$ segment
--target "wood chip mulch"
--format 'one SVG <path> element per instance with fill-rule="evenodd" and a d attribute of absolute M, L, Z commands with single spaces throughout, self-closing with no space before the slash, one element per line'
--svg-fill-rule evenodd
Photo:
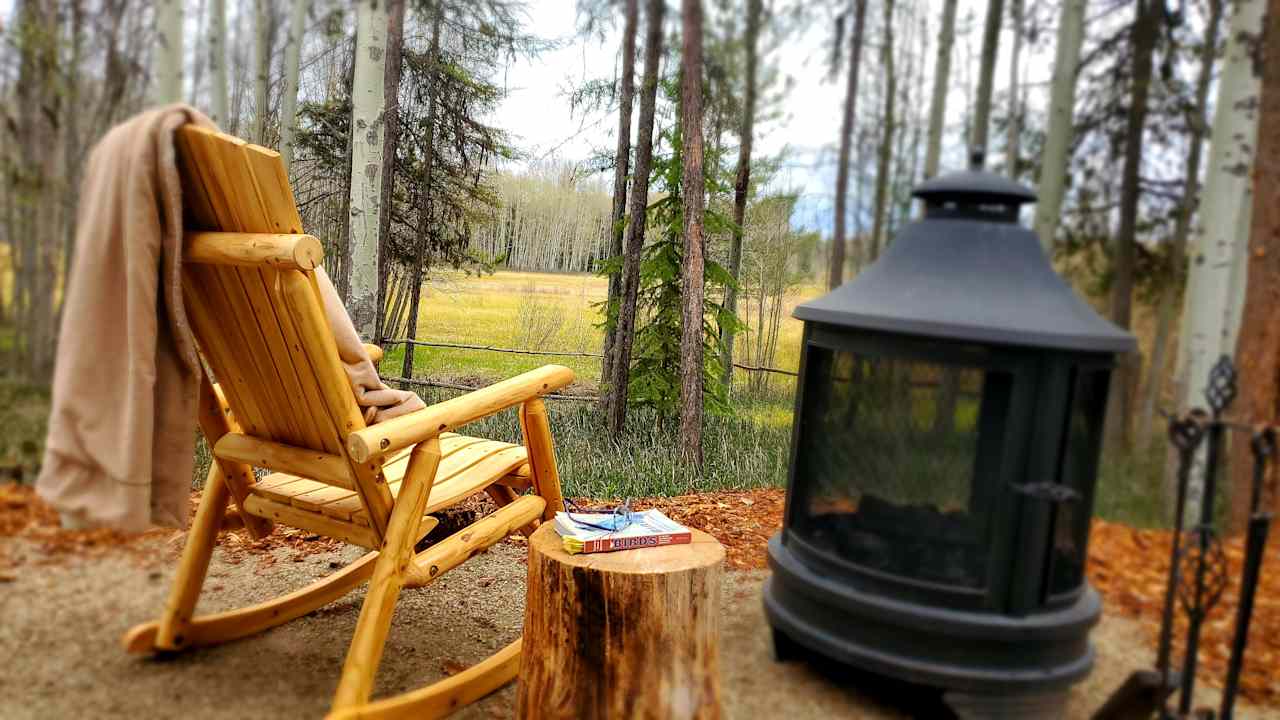
<path fill-rule="evenodd" d="M 1104 598 L 1106 612 L 1138 620 L 1145 631 L 1151 648 L 1155 648 L 1163 605 L 1172 532 L 1165 530 L 1143 530 L 1095 519 L 1089 546 L 1089 578 Z M 679 522 L 714 535 L 726 547 L 726 565 L 733 570 L 766 570 L 766 543 L 781 527 L 785 495 L 781 489 L 743 490 L 633 500 L 635 509 L 657 508 Z M 0 538 L 18 537 L 35 542 L 44 553 L 43 564 L 90 556 L 116 548 L 154 559 L 157 544 L 138 542 L 148 538 L 160 538 L 171 556 L 177 556 L 184 534 L 171 529 L 154 529 L 136 535 L 110 530 L 61 531 L 56 513 L 37 498 L 29 486 L 0 484 Z M 1257 593 L 1241 687 L 1242 697 L 1257 705 L 1280 706 L 1280 530 L 1273 530 Z M 1220 688 L 1225 676 L 1234 628 L 1244 547 L 1243 537 L 1233 537 L 1222 543 L 1228 566 L 1228 586 L 1206 622 L 1201 636 L 1200 675 L 1203 681 Z M 265 567 L 281 559 L 294 560 L 339 548 L 343 543 L 283 526 L 266 539 L 252 542 L 242 531 L 222 532 L 219 541 L 225 557 L 233 563 L 250 557 Z M 13 579 L 12 571 L 25 559 L 6 554 L 6 546 L 0 542 L 0 583 Z M 468 502 L 462 512 L 484 514 L 489 504 L 487 498 Z M 1185 635 L 1185 616 L 1180 612 L 1176 638 Z M 1181 659 L 1181 639 L 1177 640 L 1175 658 Z M 583 501 L 584 507 L 610 503 Z M 193 509 L 199 493 L 192 493 Z"/>

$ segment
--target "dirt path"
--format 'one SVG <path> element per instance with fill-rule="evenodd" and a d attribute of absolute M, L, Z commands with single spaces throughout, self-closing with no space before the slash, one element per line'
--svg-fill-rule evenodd
<path fill-rule="evenodd" d="M 248 640 L 163 660 L 125 656 L 117 642 L 128 626 L 154 617 L 161 606 L 173 571 L 174 543 L 153 536 L 85 559 L 46 562 L 40 545 L 20 538 L 0 538 L 0 548 L 14 563 L 0 586 L 0 654 L 7 666 L 0 674 L 0 718 L 158 718 L 323 717 L 333 692 L 363 594 L 360 590 L 312 615 Z M 475 662 L 517 637 L 522 616 L 524 580 L 523 547 L 508 542 L 456 569 L 431 588 L 407 591 L 396 616 L 374 695 L 380 696 L 411 689 Z M 821 718 L 899 718 L 907 715 L 893 706 L 895 699 L 869 695 L 866 689 L 880 685 L 847 674 L 826 676 L 807 663 L 774 664 L 759 600 L 763 571 L 727 572 L 723 592 L 722 660 L 726 707 L 730 718 L 806 720 Z M 201 611 L 217 611 L 259 601 L 320 577 L 361 554 L 358 548 L 346 547 L 309 555 L 284 547 L 265 552 L 216 552 Z M 1083 719 L 1130 670 L 1148 661 L 1135 622 L 1109 617 L 1094 635 L 1099 647 L 1099 663 L 1090 679 L 1073 693 L 1068 717 Z M 462 718 L 506 718 L 512 715 L 514 691 L 509 687 L 457 715 Z M 1239 716 L 1260 718 L 1266 715 L 1253 711 Z M 917 712 L 933 717 L 936 708 Z"/>

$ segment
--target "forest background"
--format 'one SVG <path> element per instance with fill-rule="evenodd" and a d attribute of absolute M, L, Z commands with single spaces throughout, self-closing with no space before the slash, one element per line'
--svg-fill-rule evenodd
<path fill-rule="evenodd" d="M 1056 266 L 1097 309 L 1138 334 L 1141 352 L 1119 364 L 1098 506 L 1101 516 L 1149 526 L 1167 520 L 1167 455 L 1159 409 L 1198 404 L 1209 367 L 1220 355 L 1238 356 L 1255 421 L 1276 416 L 1275 352 L 1245 343 L 1268 343 L 1263 253 L 1249 251 L 1251 236 L 1275 242 L 1253 209 L 1264 58 L 1264 0 L 737 0 L 526 2 L 511 0 L 289 0 L 0 0 L 0 172 L 0 472 L 30 479 L 39 460 L 63 284 L 74 245 L 74 214 L 86 153 L 108 128 L 151 104 L 182 99 L 208 112 L 225 131 L 282 152 L 309 232 L 323 240 L 329 269 L 364 335 L 388 348 L 381 371 L 433 401 L 552 360 L 574 366 L 580 381 L 553 405 L 568 493 L 597 498 L 784 483 L 800 332 L 790 309 L 866 268 L 915 214 L 909 190 L 927 177 L 966 166 L 979 149 L 987 168 L 1038 189 L 1039 205 L 1024 212 Z M 486 432 L 514 439 L 514 422 L 498 418 Z"/>

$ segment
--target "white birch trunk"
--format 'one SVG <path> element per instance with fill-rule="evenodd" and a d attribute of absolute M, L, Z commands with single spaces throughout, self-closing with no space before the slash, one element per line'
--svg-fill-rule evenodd
<path fill-rule="evenodd" d="M 954 43 L 957 0 L 946 0 L 943 12 L 942 23 L 939 31 L 937 53 L 935 63 L 924 174 L 926 180 L 936 176 L 939 170 L 941 143 L 945 119 L 946 101 L 949 85 L 952 49 Z"/>
<path fill-rule="evenodd" d="M 210 78 L 209 99 L 210 118 L 216 124 L 223 126 L 228 122 L 228 90 L 226 64 L 226 27 L 225 12 L 226 0 L 209 0 L 210 13 L 208 35 L 208 62 Z"/>
<path fill-rule="evenodd" d="M 253 142 L 264 145 L 269 112 L 268 104 L 269 100 L 268 91 L 271 59 L 270 52 L 271 11 L 269 5 L 270 0 L 256 0 L 255 25 L 254 31 L 255 47 L 254 123 L 251 131 Z"/>
<path fill-rule="evenodd" d="M 1055 231 L 1060 222 L 1060 215 L 1065 191 L 1069 149 L 1072 135 L 1077 71 L 1080 60 L 1086 0 L 1066 0 L 1062 7 L 1058 29 L 1056 54 L 1052 80 L 1047 134 L 1043 154 L 1034 224 L 1034 229 L 1047 253 L 1052 248 Z"/>
<path fill-rule="evenodd" d="M 1223 355 L 1234 356 L 1246 277 L 1245 268 L 1254 153 L 1257 133 L 1257 103 L 1261 81 L 1254 71 L 1251 53 L 1258 29 L 1262 27 L 1264 0 L 1240 0 L 1234 6 L 1216 100 L 1209 155 L 1199 217 L 1192 230 L 1175 396 L 1181 408 L 1205 406 L 1204 392 L 1212 365 Z M 1187 512 L 1198 513 L 1203 489 L 1203 452 L 1191 470 Z"/>
<path fill-rule="evenodd" d="M 349 239 L 350 278 L 348 308 L 358 333 L 365 338 L 373 337 L 376 330 L 378 275 L 378 236 L 380 209 L 381 176 L 383 169 L 384 93 L 383 89 L 387 9 L 384 0 L 360 0 L 357 11 L 357 30 L 352 100 L 352 155 Z"/>
<path fill-rule="evenodd" d="M 154 100 L 156 104 L 163 104 L 183 101 L 183 0 L 159 0 L 155 7 L 156 39 L 156 48 L 153 60 L 155 76 Z"/>
<path fill-rule="evenodd" d="M 1011 179 L 1017 180 L 1017 169 L 1020 140 L 1020 132 L 1019 75 L 1022 44 L 1023 14 L 1023 0 L 1011 0 L 1010 13 L 1010 22 L 1013 35 L 1013 42 L 1009 78 L 1009 114 L 1007 128 L 1006 153 L 1006 172 Z"/>
<path fill-rule="evenodd" d="M 309 0 L 293 0 L 289 26 L 284 51 L 284 72 L 281 105 L 280 132 L 281 137 L 280 150 L 286 170 L 291 168 L 293 157 L 301 49 Z"/>

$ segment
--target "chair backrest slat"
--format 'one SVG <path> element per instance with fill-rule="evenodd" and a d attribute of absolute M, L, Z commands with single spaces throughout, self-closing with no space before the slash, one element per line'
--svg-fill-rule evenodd
<path fill-rule="evenodd" d="M 184 267 L 184 298 L 204 357 L 223 387 L 232 410 L 245 434 L 288 445 L 345 456 L 346 435 L 365 426 L 338 358 L 336 343 L 323 317 L 323 309 L 313 272 L 273 267 L 265 263 L 254 266 L 187 262 Z M 223 134 L 189 126 L 179 129 L 176 143 L 187 215 L 187 229 L 225 232 L 301 234 L 301 221 L 279 154 Z M 376 532 L 383 533 L 392 499 L 382 478 L 380 465 L 351 463 L 357 491 L 368 510 Z"/>

